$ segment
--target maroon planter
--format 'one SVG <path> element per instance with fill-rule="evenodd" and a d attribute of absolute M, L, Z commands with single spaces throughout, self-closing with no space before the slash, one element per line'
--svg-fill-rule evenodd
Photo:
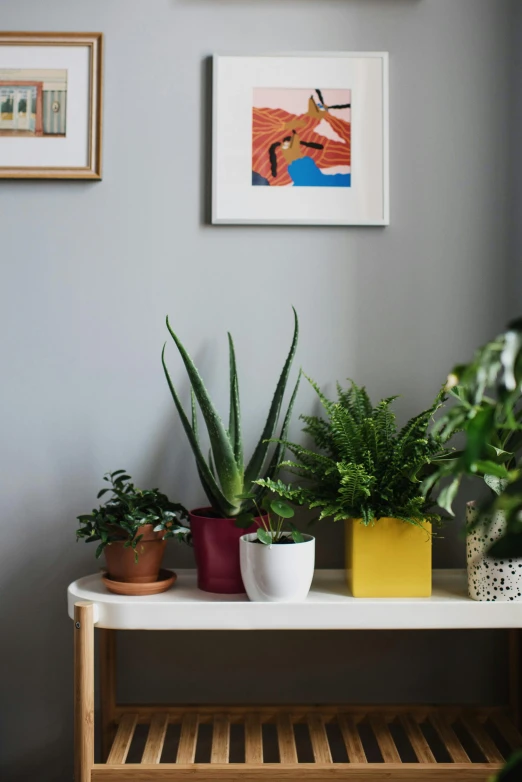
<path fill-rule="evenodd" d="M 214 515 L 211 508 L 200 508 L 190 512 L 190 522 L 198 575 L 198 587 L 207 592 L 227 594 L 237 594 L 245 592 L 240 570 L 239 547 L 239 540 L 241 536 L 250 532 L 255 532 L 262 521 L 257 517 L 254 524 L 247 529 L 236 527 L 235 519 L 221 518 Z"/>

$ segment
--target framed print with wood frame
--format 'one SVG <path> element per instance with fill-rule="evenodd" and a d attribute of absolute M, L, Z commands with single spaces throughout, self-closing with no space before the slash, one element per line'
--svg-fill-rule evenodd
<path fill-rule="evenodd" d="M 387 225 L 389 221 L 388 125 L 388 54 L 383 52 L 337 53 L 332 52 L 258 57 L 218 56 L 213 57 L 213 168 L 212 223 L 341 225 Z"/>
<path fill-rule="evenodd" d="M 101 179 L 102 124 L 103 37 L 101 33 L 56 33 L 0 32 L 0 179 Z"/>

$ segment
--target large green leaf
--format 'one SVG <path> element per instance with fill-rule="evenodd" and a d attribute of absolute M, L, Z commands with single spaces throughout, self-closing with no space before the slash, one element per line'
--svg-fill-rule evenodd
<path fill-rule="evenodd" d="M 253 481 L 257 480 L 262 473 L 263 467 L 269 446 L 269 441 L 273 436 L 279 416 L 290 371 L 297 347 L 299 331 L 299 326 L 297 314 L 295 308 L 293 308 L 294 316 L 294 332 L 291 346 L 276 388 L 264 428 L 258 443 L 245 471 L 244 486 L 249 489 Z"/>
<path fill-rule="evenodd" d="M 241 425 L 240 408 L 239 387 L 234 345 L 232 337 L 228 332 L 229 348 L 230 382 L 230 401 L 229 424 L 229 435 L 232 445 L 235 459 L 238 471 L 242 474 L 244 469 L 243 460 L 243 449 Z"/>
<path fill-rule="evenodd" d="M 165 361 L 165 344 L 162 351 L 162 363 L 164 371 L 170 391 L 182 423 L 195 457 L 200 477 L 205 491 L 215 510 L 225 517 L 232 515 L 236 506 L 225 495 L 221 490 L 210 470 L 201 451 L 198 441 L 190 422 L 184 410 L 178 395 L 170 377 Z"/>
<path fill-rule="evenodd" d="M 458 476 L 453 479 L 453 481 L 441 491 L 437 499 L 437 504 L 442 508 L 452 515 L 454 515 L 452 508 L 452 504 L 460 485 L 460 477 Z"/>
<path fill-rule="evenodd" d="M 471 420 L 467 426 L 467 440 L 464 452 L 464 462 L 467 468 L 471 470 L 474 464 L 482 458 L 493 426 L 495 411 L 494 407 L 489 406 L 480 410 Z"/>
<path fill-rule="evenodd" d="M 179 339 L 172 329 L 167 316 L 166 323 L 170 334 L 177 347 L 186 368 L 193 390 L 198 402 L 206 424 L 214 458 L 214 462 L 221 489 L 229 502 L 233 502 L 233 498 L 242 490 L 242 477 L 237 466 L 232 445 L 227 432 L 211 400 L 200 375 L 195 365 Z"/>

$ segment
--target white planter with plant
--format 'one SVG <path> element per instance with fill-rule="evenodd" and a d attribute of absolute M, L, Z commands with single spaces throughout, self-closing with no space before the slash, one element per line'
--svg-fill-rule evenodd
<path fill-rule="evenodd" d="M 266 602 L 302 602 L 308 595 L 313 578 L 315 561 L 315 537 L 301 533 L 290 523 L 290 531 L 283 530 L 284 522 L 294 516 L 294 511 L 290 506 L 278 499 L 264 503 L 267 513 L 264 517 L 259 513 L 264 525 L 254 533 L 243 535 L 240 540 L 240 559 L 241 573 L 247 594 L 251 601 Z"/>

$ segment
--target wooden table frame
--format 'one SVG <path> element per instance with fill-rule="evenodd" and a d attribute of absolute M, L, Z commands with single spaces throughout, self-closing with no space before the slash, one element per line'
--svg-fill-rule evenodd
<path fill-rule="evenodd" d="M 237 782 L 248 779 L 254 782 L 317 782 L 325 780 L 364 782 L 437 782 L 441 780 L 465 782 L 485 782 L 502 764 L 502 755 L 492 736 L 491 729 L 512 749 L 522 746 L 520 733 L 521 707 L 520 669 L 521 655 L 520 630 L 509 630 L 509 684 L 510 702 L 505 707 L 421 706 L 187 706 L 118 704 L 116 697 L 116 630 L 99 628 L 101 763 L 94 763 L 94 669 L 94 608 L 92 603 L 76 602 L 74 609 L 75 782 L 178 782 Z M 265 721 L 276 724 L 280 763 L 263 763 L 262 725 Z M 229 725 L 240 721 L 244 726 L 245 763 L 229 763 Z M 298 762 L 293 724 L 307 722 L 315 763 Z M 195 763 L 198 724 L 213 723 L 211 763 Z M 150 727 L 141 763 L 125 763 L 136 724 L 146 722 Z M 176 763 L 160 763 L 161 753 L 169 723 L 181 725 Z M 333 762 L 326 727 L 334 719 L 341 731 L 349 762 Z M 367 721 L 377 741 L 383 762 L 369 763 L 357 728 L 363 721 Z M 399 724 L 417 757 L 417 763 L 402 762 L 390 728 L 393 721 Z M 452 762 L 437 762 L 421 726 L 426 721 L 435 730 Z M 458 720 L 483 756 L 484 762 L 471 762 L 454 728 Z"/>

